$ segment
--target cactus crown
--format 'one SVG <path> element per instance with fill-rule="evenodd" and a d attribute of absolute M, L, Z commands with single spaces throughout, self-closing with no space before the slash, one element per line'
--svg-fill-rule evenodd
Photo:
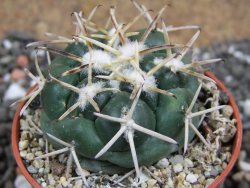
<path fill-rule="evenodd" d="M 81 13 L 73 13 L 76 18 L 76 35 L 71 39 L 58 36 L 55 40 L 30 43 L 27 47 L 34 47 L 47 51 L 49 66 L 44 77 L 36 61 L 36 66 L 39 75 L 38 79 L 27 70 L 28 75 L 38 83 L 37 88 L 22 100 L 28 100 L 21 113 L 22 114 L 27 107 L 36 96 L 41 93 L 42 112 L 41 123 L 42 130 L 46 133 L 50 141 L 56 148 L 72 146 L 77 154 L 77 165 L 92 171 L 102 171 L 108 173 L 122 173 L 134 167 L 138 177 L 140 173 L 139 166 L 152 164 L 183 147 L 185 153 L 189 141 L 196 135 L 209 147 L 206 141 L 197 129 L 199 125 L 199 119 L 203 119 L 205 114 L 223 107 L 216 107 L 198 112 L 197 98 L 203 81 L 214 83 L 211 79 L 196 71 L 197 66 L 220 61 L 220 59 L 201 61 L 191 61 L 189 57 L 184 57 L 200 34 L 200 28 L 196 26 L 168 27 L 162 21 L 162 27 L 158 29 L 157 25 L 166 7 L 163 7 L 153 19 L 143 5 L 139 5 L 136 1 L 132 1 L 140 13 L 132 21 L 125 25 L 120 23 L 116 19 L 114 6 L 110 10 L 110 17 L 111 27 L 101 28 L 90 20 L 99 6 L 95 7 L 87 18 L 83 18 Z M 191 29 L 196 32 L 186 44 L 171 44 L 168 35 L 170 31 Z M 130 27 L 141 18 L 145 18 L 149 24 L 146 29 L 134 32 L 129 31 Z M 63 43 L 68 44 L 67 48 L 63 51 L 48 47 L 47 44 L 54 44 Z M 55 53 L 60 55 L 51 62 L 49 53 Z"/>

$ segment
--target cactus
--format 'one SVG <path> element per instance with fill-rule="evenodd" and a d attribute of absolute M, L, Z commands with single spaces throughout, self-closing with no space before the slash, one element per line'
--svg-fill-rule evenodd
<path fill-rule="evenodd" d="M 49 66 L 43 76 L 36 60 L 36 65 L 40 78 L 36 78 L 31 73 L 27 71 L 31 78 L 35 79 L 38 83 L 38 88 L 24 99 L 29 99 L 21 113 L 25 110 L 32 100 L 41 93 L 42 114 L 41 119 L 41 128 L 55 148 L 59 149 L 63 146 L 49 135 L 73 146 L 82 167 L 93 172 L 100 171 L 111 174 L 116 173 L 123 173 L 134 167 L 138 177 L 140 173 L 139 166 L 150 165 L 169 155 L 184 148 L 185 153 L 188 143 L 194 138 L 195 134 L 209 147 L 208 143 L 198 131 L 200 116 L 223 107 L 216 107 L 198 112 L 199 106 L 197 98 L 203 82 L 214 82 L 196 70 L 197 66 L 220 61 L 220 59 L 201 61 L 193 61 L 186 54 L 200 34 L 200 28 L 196 26 L 176 27 L 167 27 L 162 22 L 162 28 L 155 27 L 165 8 L 164 6 L 153 19 L 145 8 L 132 1 L 140 11 L 139 15 L 126 25 L 118 23 L 115 17 L 115 9 L 111 7 L 110 14 L 112 29 L 98 27 L 91 19 L 98 7 L 94 9 L 86 20 L 79 13 L 74 13 L 77 21 L 77 34 L 73 36 L 73 39 L 61 38 L 55 40 L 31 43 L 27 47 L 35 47 L 42 50 L 46 50 L 49 57 L 49 53 L 60 54 L 53 61 L 49 60 Z M 191 29 L 197 31 L 186 45 L 169 43 L 168 31 Z M 128 32 L 131 26 L 137 22 L 141 17 L 145 17 L 149 24 L 148 28 L 133 32 Z M 44 46 L 44 44 L 66 43 L 67 47 L 63 51 Z"/>

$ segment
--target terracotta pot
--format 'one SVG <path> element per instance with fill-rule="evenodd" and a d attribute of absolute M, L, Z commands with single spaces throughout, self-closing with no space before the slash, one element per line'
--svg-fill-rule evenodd
<path fill-rule="evenodd" d="M 214 74 L 208 71 L 204 74 L 215 80 L 218 86 L 222 91 L 226 92 L 229 97 L 229 103 L 233 108 L 234 112 L 233 116 L 237 121 L 237 131 L 233 144 L 232 156 L 227 166 L 224 170 L 215 180 L 212 184 L 210 184 L 209 188 L 220 188 L 223 184 L 224 181 L 229 173 L 233 167 L 238 157 L 240 150 L 242 139 L 242 125 L 239 111 L 233 96 L 223 84 L 221 81 L 216 78 Z M 17 110 L 13 121 L 12 132 L 12 147 L 15 159 L 21 171 L 25 177 L 30 183 L 33 187 L 37 188 L 41 187 L 29 173 L 26 168 L 21 158 L 19 151 L 18 145 L 20 137 L 20 118 L 19 114 L 25 102 L 21 102 L 19 105 Z M 33 86 L 29 91 L 28 93 L 32 91 L 36 86 Z"/>

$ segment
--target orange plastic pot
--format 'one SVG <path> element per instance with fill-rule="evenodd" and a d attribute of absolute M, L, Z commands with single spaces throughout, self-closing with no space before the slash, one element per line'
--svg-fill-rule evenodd
<path fill-rule="evenodd" d="M 242 139 L 242 125 L 239 111 L 233 96 L 223 84 L 221 81 L 216 78 L 214 74 L 208 71 L 204 74 L 206 75 L 213 79 L 217 84 L 220 89 L 226 93 L 229 97 L 229 103 L 233 108 L 234 112 L 233 116 L 237 121 L 236 127 L 237 125 L 237 131 L 236 135 L 234 139 L 232 151 L 232 156 L 227 166 L 221 174 L 215 179 L 213 183 L 209 185 L 209 188 L 220 188 L 223 184 L 224 181 L 229 173 L 233 167 L 238 157 L 240 150 Z M 19 141 L 20 137 L 20 117 L 19 115 L 22 108 L 25 103 L 26 102 L 21 102 L 19 105 L 17 110 L 13 121 L 12 132 L 12 147 L 14 156 L 17 163 L 21 171 L 25 177 L 33 187 L 37 188 L 41 187 L 36 181 L 29 173 L 26 168 L 21 158 L 18 146 Z M 37 86 L 33 86 L 29 91 L 30 92 Z"/>

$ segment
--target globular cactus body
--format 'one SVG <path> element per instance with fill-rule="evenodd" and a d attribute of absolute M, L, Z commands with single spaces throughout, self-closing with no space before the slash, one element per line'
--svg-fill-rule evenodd
<path fill-rule="evenodd" d="M 73 91 L 63 86 L 55 80 L 47 82 L 42 92 L 41 99 L 43 110 L 41 120 L 41 125 L 44 132 L 49 133 L 69 143 L 74 143 L 78 155 L 83 168 L 93 171 L 102 171 L 108 173 L 121 173 L 126 171 L 134 166 L 133 160 L 128 139 L 125 134 L 118 139 L 100 158 L 95 159 L 96 156 L 122 127 L 121 123 L 113 122 L 94 115 L 95 108 L 87 102 L 83 107 L 79 106 L 62 120 L 58 120 L 61 116 L 66 111 L 79 100 L 80 94 Z M 170 92 L 174 96 L 168 96 L 164 94 L 155 92 L 143 91 L 140 96 L 132 115 L 132 120 L 137 124 L 145 128 L 169 137 L 175 140 L 179 144 L 168 143 L 162 140 L 139 131 L 134 130 L 133 134 L 137 157 L 139 165 L 150 165 L 171 154 L 181 149 L 184 143 L 184 135 L 185 129 L 184 122 L 186 109 L 190 104 L 199 85 L 196 77 L 189 76 L 180 72 L 173 72 L 169 67 L 163 66 L 150 78 L 157 88 Z M 107 91 L 93 94 L 93 98 L 99 107 L 100 113 L 119 118 L 125 116 L 132 104 L 131 93 L 134 89 L 134 85 L 125 81 L 117 81 L 119 91 Z M 58 57 L 52 61 L 49 70 L 51 76 L 76 87 L 83 89 L 88 87 L 91 89 L 88 83 L 88 67 L 78 73 L 62 76 L 63 73 L 70 70 L 75 67 L 79 66 L 79 63 L 66 57 Z M 155 65 L 155 59 L 163 59 L 168 57 L 166 50 L 155 51 L 140 58 L 139 69 L 146 73 L 152 69 Z M 113 71 L 105 70 L 101 70 L 94 67 L 92 75 L 92 85 L 103 88 L 113 88 L 112 81 L 94 77 L 97 75 L 108 75 Z M 165 44 L 163 33 L 158 31 L 152 30 L 143 45 L 147 48 Z M 88 53 L 88 47 L 84 44 L 80 42 L 76 42 L 69 45 L 64 51 L 82 57 Z M 144 32 L 142 31 L 137 35 L 129 38 L 130 42 L 139 41 Z M 193 139 L 194 133 L 190 128 L 189 135 L 189 141 Z M 184 64 L 190 63 L 190 59 L 186 58 L 181 59 Z M 52 140 L 50 141 L 56 147 L 61 147 L 57 143 Z M 197 124 L 197 118 L 194 118 L 192 123 Z M 94 49 L 103 50 L 96 46 L 93 46 Z M 128 73 L 128 77 L 133 77 L 132 73 Z M 100 42 L 104 43 L 107 41 L 103 40 Z M 195 105 L 193 112 L 197 107 Z"/>

